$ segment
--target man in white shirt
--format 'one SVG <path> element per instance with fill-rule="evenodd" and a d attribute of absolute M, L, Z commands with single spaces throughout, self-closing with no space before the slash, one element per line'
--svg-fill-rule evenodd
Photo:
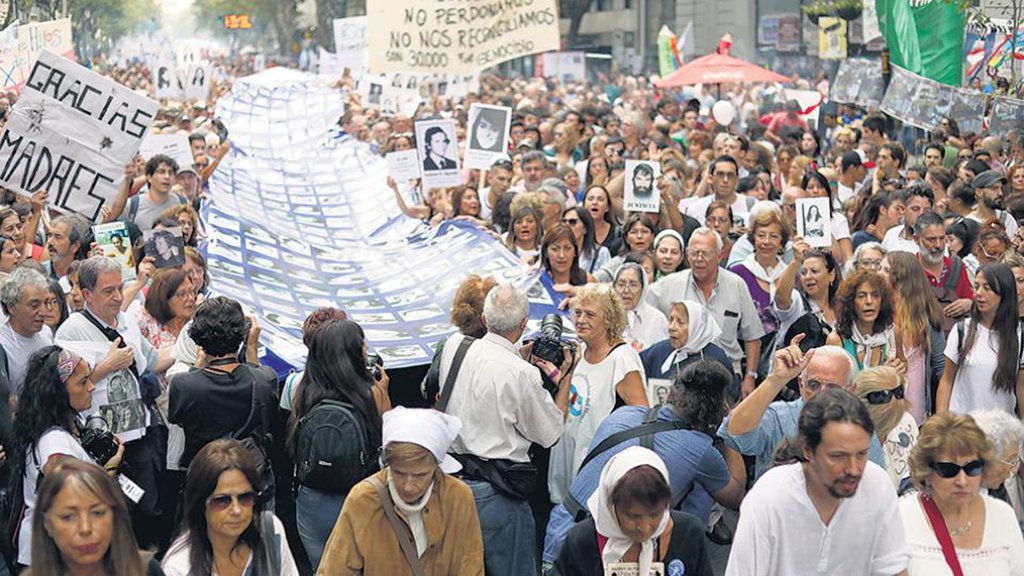
<path fill-rule="evenodd" d="M 711 171 L 712 185 L 714 193 L 699 199 L 686 207 L 686 213 L 696 219 L 704 226 L 708 206 L 714 201 L 719 200 L 724 202 L 732 208 L 735 226 L 737 219 L 745 222 L 755 199 L 736 192 L 739 175 L 739 163 L 731 156 L 724 155 L 717 157 L 713 164 Z"/>
<path fill-rule="evenodd" d="M 54 343 L 52 330 L 44 324 L 46 309 L 50 298 L 47 280 L 43 275 L 33 269 L 20 267 L 15 269 L 0 287 L 0 304 L 9 319 L 0 326 L 0 343 L 6 352 L 11 386 L 13 395 L 19 395 L 23 384 L 29 359 L 33 353 Z"/>
<path fill-rule="evenodd" d="M 817 394 L 807 402 L 799 417 L 799 440 L 805 461 L 773 468 L 763 475 L 744 500 L 725 576 L 792 574 L 829 576 L 852 575 L 905 575 L 910 558 L 894 488 L 886 472 L 867 460 L 874 426 L 865 404 L 849 392 L 838 388 L 829 388 Z"/>
<path fill-rule="evenodd" d="M 904 223 L 889 229 L 886 233 L 881 245 L 889 252 L 902 251 L 917 254 L 919 249 L 914 233 L 914 227 L 917 220 L 923 213 L 933 210 L 934 202 L 934 193 L 928 184 L 922 181 L 910 183 L 897 193 L 904 206 Z"/>
<path fill-rule="evenodd" d="M 482 320 L 488 331 L 484 337 L 475 341 L 463 352 L 464 358 L 453 382 L 448 382 L 450 371 L 466 337 L 456 333 L 446 342 L 442 354 L 439 381 L 443 383 L 438 408 L 462 421 L 463 427 L 449 450 L 465 465 L 482 460 L 524 464 L 529 462 L 528 451 L 532 442 L 549 448 L 562 436 L 574 355 L 565 352 L 566 361 L 560 368 L 538 358 L 532 366 L 513 348 L 522 336 L 529 318 L 529 305 L 525 294 L 510 285 L 499 285 L 491 290 L 485 299 Z M 464 479 L 473 491 L 484 540 L 485 567 L 489 575 L 510 576 L 535 573 L 535 527 L 531 509 L 527 501 L 499 492 L 493 484 L 469 473 L 470 466 L 466 466 Z M 558 391 L 554 400 L 544 388 L 538 366 L 545 370 L 553 381 L 558 382 Z"/>
<path fill-rule="evenodd" d="M 860 151 L 850 151 L 843 154 L 841 161 L 841 174 L 837 186 L 837 193 L 835 209 L 841 210 L 844 203 L 855 196 L 862 182 L 867 174 L 867 169 L 864 165 Z"/>

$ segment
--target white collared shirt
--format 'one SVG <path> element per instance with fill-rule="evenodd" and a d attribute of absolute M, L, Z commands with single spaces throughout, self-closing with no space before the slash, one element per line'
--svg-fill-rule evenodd
<path fill-rule="evenodd" d="M 562 434 L 564 427 L 563 413 L 543 386 L 538 368 L 522 359 L 515 350 L 512 342 L 496 334 L 489 333 L 473 343 L 467 352 L 457 377 L 445 412 L 460 419 L 463 425 L 449 452 L 457 454 L 469 454 L 488 459 L 505 459 L 520 463 L 529 461 L 528 451 L 531 443 L 535 442 L 546 447 L 553 445 Z M 443 387 L 456 352 L 465 336 L 456 333 L 446 341 L 443 349 L 439 380 Z"/>

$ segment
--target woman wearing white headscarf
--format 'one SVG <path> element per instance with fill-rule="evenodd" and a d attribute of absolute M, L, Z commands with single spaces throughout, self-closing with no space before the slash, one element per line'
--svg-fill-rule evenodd
<path fill-rule="evenodd" d="M 639 352 L 653 344 L 664 339 L 667 334 L 668 322 L 660 311 L 646 302 L 646 294 L 648 286 L 648 279 L 645 271 L 639 263 L 625 263 L 617 269 L 613 282 L 613 287 L 620 297 L 626 310 L 627 324 L 623 339 Z"/>
<path fill-rule="evenodd" d="M 694 515 L 670 510 L 671 494 L 665 464 L 653 451 L 634 445 L 611 458 L 603 469 L 599 486 L 586 503 L 592 517 L 577 525 L 570 531 L 554 565 L 553 574 L 560 576 L 588 576 L 636 570 L 638 574 L 651 574 L 651 568 L 660 565 L 660 573 L 668 575 L 709 576 L 713 574 L 705 546 L 704 530 L 699 520 Z"/>
<path fill-rule="evenodd" d="M 384 469 L 353 487 L 346 500 L 326 546 L 317 573 L 330 576 L 345 575 L 382 574 L 402 576 L 415 574 L 405 553 L 414 554 L 423 574 L 432 575 L 452 574 L 484 576 L 482 535 L 472 492 L 466 484 L 449 474 L 459 471 L 461 465 L 446 453 L 462 426 L 459 419 L 434 410 L 397 407 L 383 414 L 382 438 Z M 388 518 L 392 513 L 401 530 L 400 535 Z"/>
<path fill-rule="evenodd" d="M 702 304 L 693 301 L 681 301 L 674 303 L 670 311 L 668 327 L 668 339 L 660 341 L 645 349 L 640 355 L 647 378 L 674 380 L 677 374 L 685 367 L 692 363 L 703 359 L 716 360 L 732 371 L 731 362 L 725 352 L 713 342 L 722 334 L 718 323 Z"/>

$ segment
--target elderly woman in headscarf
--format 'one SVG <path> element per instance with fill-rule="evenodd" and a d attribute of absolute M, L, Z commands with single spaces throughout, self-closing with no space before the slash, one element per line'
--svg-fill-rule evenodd
<path fill-rule="evenodd" d="M 725 352 L 713 342 L 722 334 L 720 327 L 715 319 L 702 304 L 692 301 L 681 301 L 673 304 L 670 313 L 668 327 L 668 338 L 649 346 L 640 355 L 647 378 L 674 380 L 677 374 L 688 365 L 703 359 L 716 360 L 732 372 L 732 364 Z"/>
<path fill-rule="evenodd" d="M 1024 526 L 1024 486 L 1019 475 L 1021 462 L 1022 451 L 1024 451 L 1024 425 L 1019 418 L 1002 410 L 994 409 L 973 411 L 970 414 L 989 440 L 993 443 L 998 461 L 995 467 L 995 473 L 986 478 L 984 485 L 990 496 L 1007 502 L 1014 509 L 1018 522 Z"/>
<path fill-rule="evenodd" d="M 336 576 L 370 574 L 401 576 L 417 574 L 450 574 L 484 576 L 482 536 L 472 492 L 468 486 L 450 474 L 460 471 L 461 465 L 446 452 L 462 427 L 459 419 L 434 410 L 397 407 L 383 414 L 382 440 L 384 469 L 354 486 L 348 495 L 326 546 L 317 574 Z"/>
<path fill-rule="evenodd" d="M 667 333 L 668 323 L 663 314 L 647 302 L 645 298 L 648 286 L 648 280 L 646 272 L 640 264 L 632 263 L 624 263 L 618 269 L 614 277 L 613 286 L 623 303 L 627 318 L 627 326 L 623 335 L 623 339 L 639 352 L 659 341 L 663 340 Z"/>
<path fill-rule="evenodd" d="M 651 574 L 653 568 L 660 568 L 659 574 L 685 574 L 689 576 L 709 576 L 713 574 L 705 547 L 704 530 L 699 519 L 690 514 L 670 510 L 671 494 L 667 470 L 663 461 L 651 450 L 636 445 L 621 452 L 608 461 L 601 474 L 600 485 L 587 501 L 587 507 L 592 517 L 575 526 L 569 533 L 551 572 L 557 576 L 591 576 L 595 574 L 612 574 L 618 570 L 622 573 Z"/>
<path fill-rule="evenodd" d="M 887 471 L 896 489 L 909 488 L 910 469 L 909 464 L 910 452 L 917 440 L 919 432 L 916 421 L 910 411 L 910 405 L 906 397 L 906 381 L 903 375 L 890 365 L 866 369 L 859 374 L 855 383 L 855 393 L 866 405 L 876 428 L 877 435 L 882 444 Z"/>

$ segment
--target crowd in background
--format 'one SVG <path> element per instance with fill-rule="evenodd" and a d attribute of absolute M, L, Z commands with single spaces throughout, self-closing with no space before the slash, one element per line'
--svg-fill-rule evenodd
<path fill-rule="evenodd" d="M 282 380 L 259 360 L 259 322 L 218 291 L 202 254 L 209 177 L 230 153 L 230 141 L 215 121 L 216 99 L 253 66 L 242 59 L 217 61 L 219 79 L 206 103 L 163 103 L 151 131 L 188 134 L 194 163 L 186 167 L 163 155 L 133 160 L 102 222 L 125 222 L 136 278 L 126 281 L 121 264 L 98 253 L 87 218 L 50 211 L 46 192 L 27 197 L 7 191 L 0 214 L 0 305 L 3 311 L 0 433 L 9 485 L 5 515 L 7 568 L 34 573 L 215 574 L 594 574 L 634 562 L 642 575 L 659 562 L 668 574 L 712 574 L 711 546 L 731 546 L 726 574 L 1024 574 L 1024 480 L 1019 469 L 1024 435 L 1024 142 L 1018 135 L 966 134 L 949 118 L 912 152 L 893 139 L 899 127 L 879 112 L 826 102 L 817 108 L 817 124 L 776 86 L 725 85 L 660 91 L 644 76 L 599 77 L 588 83 L 481 75 L 479 90 L 460 98 L 429 97 L 412 116 L 384 114 L 363 102 L 357 82 L 346 76 L 335 82 L 347 99 L 339 139 L 381 154 L 418 148 L 413 122 L 438 116 L 456 119 L 460 156 L 471 134 L 467 112 L 475 101 L 513 109 L 508 153 L 483 172 L 463 169 L 461 186 L 435 189 L 378 175 L 404 214 L 432 226 L 448 220 L 484 229 L 550 286 L 576 333 L 571 342 L 526 332 L 530 304 L 524 291 L 467 272 L 452 304 L 453 336 L 439 344 L 415 407 L 402 406 L 366 332 L 339 307 L 315 310 L 303 325 L 306 367 Z M 98 386 L 111 404 L 116 389 L 145 406 L 141 433 L 113 440 L 108 413 L 87 420 Z M 659 213 L 624 212 L 628 159 L 656 162 Z M 184 266 L 157 269 L 141 248 L 143 231 L 181 226 L 186 246 Z M 95 69 L 133 88 L 147 89 L 150 73 L 141 62 L 122 67 L 98 61 Z M 735 121 L 719 126 L 712 111 L 719 99 L 737 110 Z M 825 74 L 793 85 L 827 91 Z M 726 508 L 740 510 L 735 530 L 722 519 Z M 0 101 L 6 115 L 18 98 L 8 93 Z"/>

